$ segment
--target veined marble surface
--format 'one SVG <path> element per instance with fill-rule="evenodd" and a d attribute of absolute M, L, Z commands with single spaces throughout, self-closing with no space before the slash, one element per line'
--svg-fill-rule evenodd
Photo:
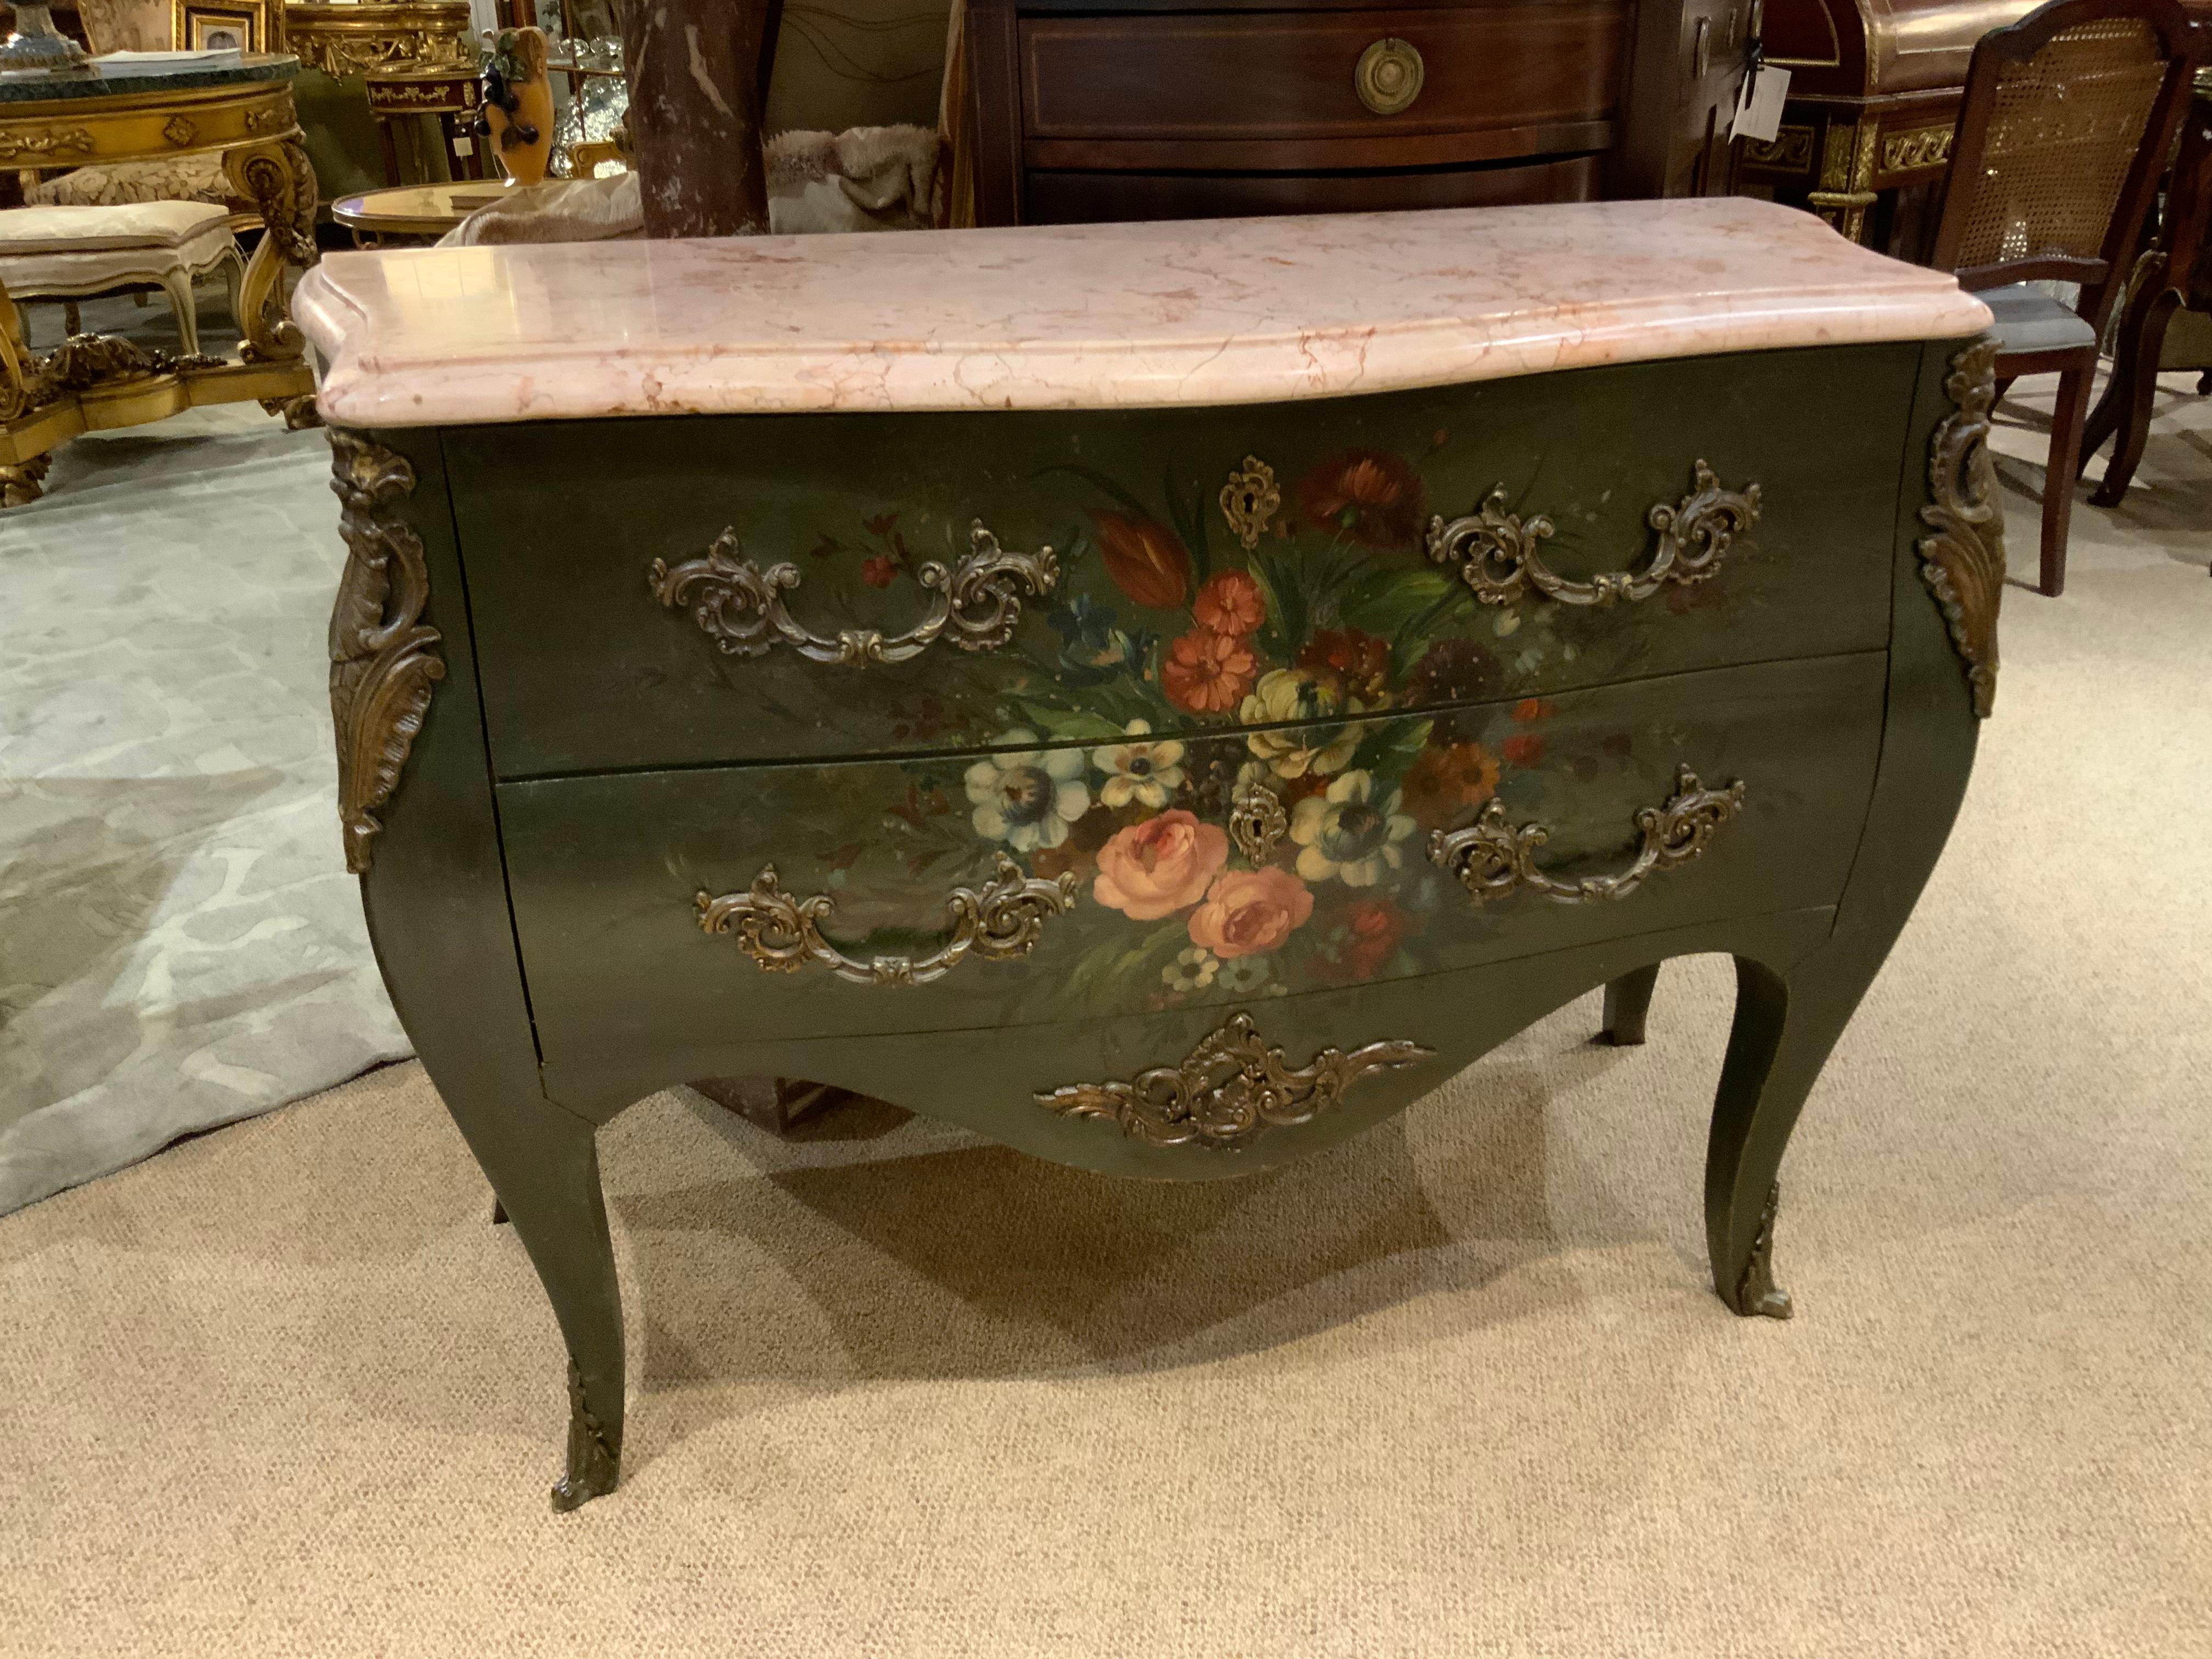
<path fill-rule="evenodd" d="M 319 405 L 330 422 L 364 428 L 655 414 L 826 410 L 1116 408 L 1267 401 L 1395 390 L 1637 360 L 1815 344 L 1960 337 L 1986 327 L 1990 313 L 1948 275 L 1900 264 L 1847 242 L 1810 214 L 1747 198 L 1710 199 L 849 236 L 618 242 L 331 254 L 299 284 L 292 310 L 325 359 Z"/>

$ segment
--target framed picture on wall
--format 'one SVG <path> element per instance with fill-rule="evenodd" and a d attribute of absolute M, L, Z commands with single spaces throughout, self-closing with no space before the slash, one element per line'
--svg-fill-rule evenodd
<path fill-rule="evenodd" d="M 277 49 L 277 36 L 272 22 L 279 0 L 173 0 L 173 39 L 176 48 L 185 50 L 264 52 Z"/>

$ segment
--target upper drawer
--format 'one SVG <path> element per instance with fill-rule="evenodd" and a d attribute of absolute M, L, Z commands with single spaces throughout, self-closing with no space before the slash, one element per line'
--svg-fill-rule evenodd
<path fill-rule="evenodd" d="M 1885 642 L 1901 440 L 1918 348 L 1911 343 L 1680 360 L 1372 397 L 1235 407 L 1102 412 L 698 417 L 451 429 L 444 435 L 495 769 L 507 778 L 729 761 L 970 748 L 1023 728 L 1051 738 L 1097 739 L 1141 719 L 1160 733 L 1480 701 L 1694 668 L 1872 647 Z M 878 629 L 888 660 L 821 661 L 848 631 Z M 1719 527 L 1758 485 L 1757 521 L 1721 550 L 1698 537 Z M 1054 557 L 975 565 L 970 526 L 980 520 L 1007 554 Z M 1587 604 L 1594 578 L 1627 571 L 1634 580 L 1614 604 Z"/>
<path fill-rule="evenodd" d="M 1343 141 L 1421 134 L 1489 136 L 1449 160 L 1603 148 L 1619 95 L 1628 8 L 1623 3 L 1522 3 L 1446 9 L 1263 12 L 1024 18 L 1019 27 L 1024 139 L 1030 143 L 1101 140 L 1121 143 L 1280 145 L 1302 140 Z M 1248 166 L 1310 165 L 1273 149 Z M 1206 154 L 1204 165 L 1234 165 L 1232 159 Z"/>

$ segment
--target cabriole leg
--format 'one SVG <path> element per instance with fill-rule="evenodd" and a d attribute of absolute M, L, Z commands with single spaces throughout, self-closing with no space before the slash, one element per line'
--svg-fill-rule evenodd
<path fill-rule="evenodd" d="M 623 1424 L 624 1357 L 619 1290 L 596 1157 L 593 1125 L 540 1099 L 484 1104 L 458 1098 L 441 1088 L 452 1113 L 495 1189 L 497 1201 L 527 1251 L 550 1299 L 569 1352 L 568 1386 L 571 1413 L 566 1471 L 551 1492 L 554 1508 L 564 1511 L 617 1488 Z"/>
<path fill-rule="evenodd" d="M 1738 1000 L 1710 1133 L 1705 1195 L 1709 1249 L 1717 1292 L 1738 1315 L 1787 1318 L 1794 1312 L 1790 1298 L 1773 1281 L 1771 1253 L 1778 1191 L 1777 1176 L 1789 1136 L 1820 1071 L 1878 968 L 1858 953 L 1830 947 L 1814 953 L 1784 975 L 1750 958 L 1737 957 Z"/>
<path fill-rule="evenodd" d="M 1654 963 L 1632 971 L 1608 982 L 1605 988 L 1601 1037 L 1616 1046 L 1641 1046 L 1646 1040 L 1646 1019 L 1660 967 Z"/>

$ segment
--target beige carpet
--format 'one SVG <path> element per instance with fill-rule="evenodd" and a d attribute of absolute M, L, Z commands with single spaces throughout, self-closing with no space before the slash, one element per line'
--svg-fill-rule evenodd
<path fill-rule="evenodd" d="M 1921 911 L 1819 1090 L 1788 1162 L 1777 1262 L 1802 1311 L 1792 1323 L 1735 1320 L 1707 1290 L 1698 1203 L 1705 1116 L 1727 1023 L 1728 974 L 1709 958 L 1668 972 L 1644 1051 L 1593 1048 L 1594 1000 L 1566 1010 L 1382 1130 L 1291 1171 L 1206 1188 L 1154 1188 L 1079 1176 L 874 1108 L 782 1145 L 689 1096 L 656 1097 L 611 1127 L 605 1154 L 632 1322 L 632 1425 L 623 1490 L 568 1518 L 548 1512 L 564 1416 L 557 1338 L 522 1254 L 417 1068 L 387 1071 L 0 1219 L 0 1650 L 23 1655 L 1540 1655 L 2191 1656 L 2212 1653 L 2212 411 L 2173 396 L 2139 491 L 2119 515 L 2081 508 L 2068 597 L 2008 599 L 2002 688 L 1965 818 Z M 2015 498 L 2015 563 L 2033 565 L 2033 502 Z"/>

